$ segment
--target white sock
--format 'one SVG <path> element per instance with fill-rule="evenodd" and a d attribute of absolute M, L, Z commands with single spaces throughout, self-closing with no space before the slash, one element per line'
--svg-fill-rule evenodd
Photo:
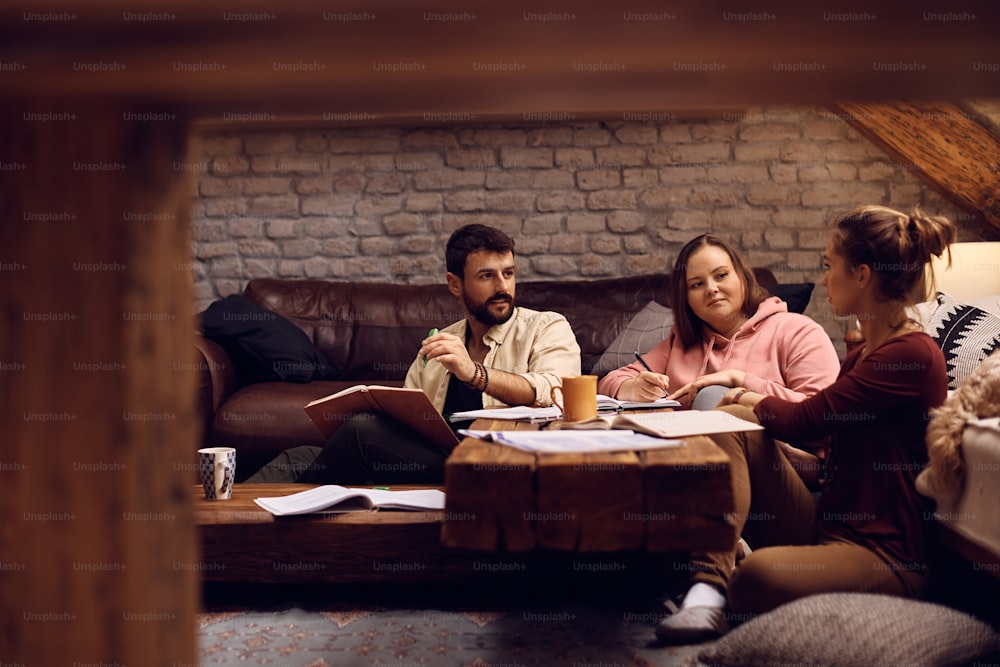
<path fill-rule="evenodd" d="M 685 596 L 681 605 L 681 609 L 697 606 L 723 608 L 726 604 L 726 598 L 718 589 L 711 585 L 703 582 L 698 582 L 691 587 Z"/>

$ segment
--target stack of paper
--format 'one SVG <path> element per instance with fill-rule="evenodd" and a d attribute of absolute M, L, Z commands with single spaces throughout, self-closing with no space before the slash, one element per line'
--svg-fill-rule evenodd
<path fill-rule="evenodd" d="M 489 431 L 462 429 L 459 434 L 489 440 L 528 451 L 542 453 L 578 453 L 646 450 L 683 445 L 682 437 L 732 432 L 764 430 L 760 424 L 744 420 L 722 411 L 708 410 L 606 415 L 583 422 L 564 424 L 561 430 L 527 431 Z"/>
<path fill-rule="evenodd" d="M 516 407 L 473 410 L 453 413 L 448 417 L 451 422 L 470 420 L 481 418 L 528 421 L 533 423 L 553 421 L 561 418 L 562 414 L 558 407 L 552 407 L 536 408 L 524 406 Z"/>
<path fill-rule="evenodd" d="M 462 429 L 459 433 L 472 437 L 488 440 L 533 453 L 583 453 L 637 451 L 682 446 L 684 441 L 679 440 L 659 438 L 624 430 L 546 431 L 489 431 Z"/>
<path fill-rule="evenodd" d="M 526 421 L 534 423 L 558 420 L 562 417 L 562 412 L 557 406 L 545 407 L 536 407 L 519 406 L 504 408 L 482 409 L 458 412 L 449 415 L 448 419 L 452 422 L 470 420 L 481 418 Z M 597 409 L 598 413 L 619 412 L 624 410 L 670 408 L 681 406 L 677 401 L 662 398 L 651 402 L 645 402 L 623 401 L 606 396 L 597 394 Z"/>

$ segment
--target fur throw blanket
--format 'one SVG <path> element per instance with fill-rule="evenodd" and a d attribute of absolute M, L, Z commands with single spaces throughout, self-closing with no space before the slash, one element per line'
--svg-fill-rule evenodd
<path fill-rule="evenodd" d="M 927 428 L 926 441 L 928 448 L 929 464 L 916 478 L 916 488 L 923 495 L 934 498 L 940 507 L 953 507 L 960 497 L 965 484 L 965 467 L 962 454 L 962 443 L 965 426 L 972 419 L 1000 416 L 1000 352 L 996 352 L 981 363 L 978 367 L 952 394 L 943 405 L 931 411 L 931 420 Z"/>

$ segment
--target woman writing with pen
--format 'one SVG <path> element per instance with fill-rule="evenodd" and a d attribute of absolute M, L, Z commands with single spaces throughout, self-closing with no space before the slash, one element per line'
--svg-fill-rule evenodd
<path fill-rule="evenodd" d="M 810 318 L 789 311 L 778 297 L 769 297 L 756 280 L 748 263 L 728 242 L 712 234 L 703 234 L 688 242 L 680 252 L 673 267 L 671 289 L 676 321 L 667 339 L 629 365 L 609 373 L 600 381 L 599 392 L 623 400 L 649 401 L 665 396 L 678 400 L 685 408 L 712 409 L 728 388 L 739 387 L 799 402 L 835 381 L 840 364 L 828 334 Z"/>

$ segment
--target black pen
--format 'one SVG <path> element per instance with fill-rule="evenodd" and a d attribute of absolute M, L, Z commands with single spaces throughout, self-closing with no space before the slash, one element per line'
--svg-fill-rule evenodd
<path fill-rule="evenodd" d="M 648 365 L 640 354 L 638 350 L 633 353 L 636 359 L 646 370 L 650 372 L 654 372 L 650 366 Z"/>

